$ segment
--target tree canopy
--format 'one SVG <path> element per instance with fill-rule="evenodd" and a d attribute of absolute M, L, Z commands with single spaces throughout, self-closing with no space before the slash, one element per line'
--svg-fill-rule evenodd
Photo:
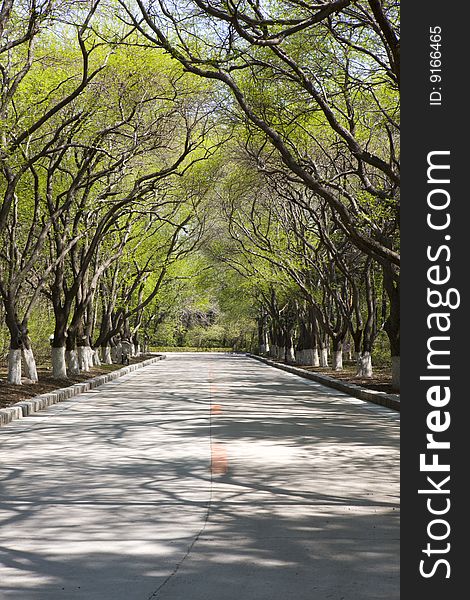
<path fill-rule="evenodd" d="M 0 286 L 10 382 L 20 384 L 22 359 L 27 378 L 38 380 L 34 355 L 50 355 L 54 378 L 63 379 L 98 362 L 120 362 L 124 353 L 160 346 L 224 347 L 268 353 L 280 360 L 341 369 L 346 345 L 353 347 L 361 376 L 371 375 L 373 349 L 387 337 L 396 388 L 399 374 L 399 4 L 391 0 L 332 0 L 323 2 L 246 0 L 98 0 L 83 2 L 52 0 L 3 0 L 0 11 L 0 237 Z"/>

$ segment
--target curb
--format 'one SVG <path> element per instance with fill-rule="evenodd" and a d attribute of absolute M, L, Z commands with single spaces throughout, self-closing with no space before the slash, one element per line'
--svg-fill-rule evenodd
<path fill-rule="evenodd" d="M 143 361 L 139 363 L 132 364 L 115 371 L 97 376 L 86 381 L 39 395 L 27 400 L 20 401 L 6 408 L 0 409 L 0 428 L 14 420 L 26 417 L 61 401 L 91 390 L 97 387 L 141 368 L 149 365 L 166 358 L 165 354 L 162 354 Z"/>
<path fill-rule="evenodd" d="M 324 385 L 338 390 L 365 401 L 368 401 L 400 412 L 400 397 L 396 394 L 388 394 L 383 392 L 365 389 L 355 384 L 343 382 L 326 375 L 319 374 L 296 367 L 279 363 L 269 359 L 252 354 L 247 353 L 248 357 L 258 360 L 268 365 L 305 378 L 315 381 Z"/>

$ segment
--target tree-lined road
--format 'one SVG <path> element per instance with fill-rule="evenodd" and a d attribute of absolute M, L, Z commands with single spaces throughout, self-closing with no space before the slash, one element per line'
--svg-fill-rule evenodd
<path fill-rule="evenodd" d="M 398 494 L 399 490 L 399 414 L 361 401 L 242 356 L 170 353 L 167 359 L 1 429 L 0 500 L 0 600 L 145 600 L 153 598 L 168 600 L 394 600 L 399 598 Z"/>

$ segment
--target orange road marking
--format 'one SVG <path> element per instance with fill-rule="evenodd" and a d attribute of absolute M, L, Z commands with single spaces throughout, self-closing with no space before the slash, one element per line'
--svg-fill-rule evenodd
<path fill-rule="evenodd" d="M 213 442 L 211 449 L 211 469 L 213 474 L 226 474 L 228 469 L 228 465 L 227 454 L 223 444 L 217 442 Z"/>

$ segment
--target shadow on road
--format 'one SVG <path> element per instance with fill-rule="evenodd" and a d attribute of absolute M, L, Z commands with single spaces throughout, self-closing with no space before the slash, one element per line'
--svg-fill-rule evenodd
<path fill-rule="evenodd" d="M 87 600 L 146 600 L 165 582 L 156 598 L 167 600 L 308 600 L 355 600 L 398 599 L 398 415 L 383 408 L 371 410 L 341 394 L 241 357 L 185 356 L 149 368 L 54 408 L 46 416 L 33 417 L 1 430 L 0 443 L 5 460 L 0 468 L 0 561 L 3 573 L 0 589 L 1 600 L 52 600 L 68 598 Z M 197 540 L 188 556 L 186 552 L 197 535 Z"/>

